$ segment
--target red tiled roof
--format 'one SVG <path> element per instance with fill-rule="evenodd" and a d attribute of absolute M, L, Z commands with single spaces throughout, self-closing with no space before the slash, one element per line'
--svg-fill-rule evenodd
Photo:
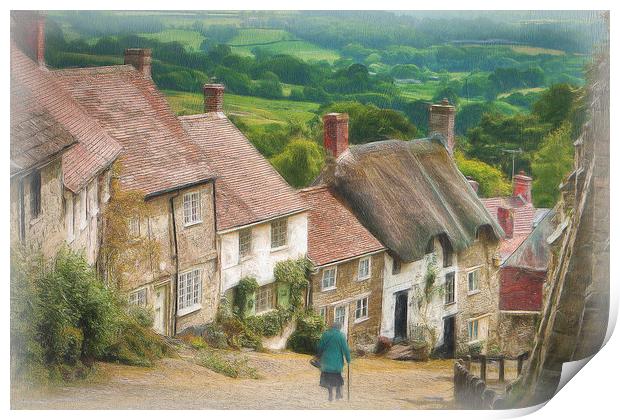
<path fill-rule="evenodd" d="M 257 222 L 286 214 L 305 210 L 306 206 L 296 193 L 269 163 L 252 145 L 244 135 L 222 113 L 208 113 L 181 117 L 179 119 L 191 138 L 203 151 L 209 164 L 218 174 L 216 185 L 216 209 L 218 230 L 224 230 Z"/>
<path fill-rule="evenodd" d="M 514 227 L 513 234 L 516 236 L 522 234 L 529 234 L 533 229 L 534 218 L 536 210 L 531 203 L 526 202 L 520 197 L 495 197 L 493 198 L 482 198 L 481 200 L 491 216 L 497 221 L 497 209 L 500 207 L 508 208 L 513 210 L 513 215 Z"/>
<path fill-rule="evenodd" d="M 521 233 L 519 234 L 514 234 L 512 238 L 503 238 L 500 242 L 498 250 L 502 264 L 508 257 L 513 254 L 516 249 L 526 240 L 530 233 Z"/>
<path fill-rule="evenodd" d="M 308 227 L 308 256 L 315 265 L 319 266 L 378 251 L 386 248 L 369 232 L 363 227 L 356 218 L 329 190 L 325 185 L 301 190 L 300 194 L 310 208 Z"/>
<path fill-rule="evenodd" d="M 202 152 L 191 140 L 170 108 L 164 97 L 157 89 L 153 82 L 129 65 L 111 66 L 59 70 L 52 72 L 79 104 L 123 145 L 121 183 L 125 188 L 140 191 L 147 195 L 152 195 L 212 179 L 214 175 L 205 160 Z"/>
<path fill-rule="evenodd" d="M 74 192 L 79 191 L 85 184 L 102 170 L 111 164 L 121 151 L 121 146 L 93 119 L 88 116 L 84 111 L 54 79 L 53 74 L 41 68 L 15 46 L 11 45 L 11 174 L 28 169 L 62 151 L 63 180 L 66 187 Z"/>

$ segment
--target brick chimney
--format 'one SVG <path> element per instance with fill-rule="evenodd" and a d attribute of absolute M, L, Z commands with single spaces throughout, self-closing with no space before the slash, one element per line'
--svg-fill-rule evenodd
<path fill-rule="evenodd" d="M 151 78 L 152 49 L 129 48 L 125 49 L 124 56 L 124 64 L 131 65 L 144 75 L 146 77 Z"/>
<path fill-rule="evenodd" d="M 472 188 L 477 195 L 478 193 L 479 187 L 479 183 L 472 178 L 470 177 L 466 177 L 467 181 Z"/>
<path fill-rule="evenodd" d="M 45 66 L 45 17 L 41 12 L 31 11 L 11 11 L 11 36 L 13 40 L 24 53 L 43 67 Z"/>
<path fill-rule="evenodd" d="M 497 218 L 498 222 L 504 231 L 508 239 L 513 238 L 514 225 L 514 221 L 513 217 L 512 210 L 507 208 L 502 207 L 498 207 L 497 212 Z"/>
<path fill-rule="evenodd" d="M 332 157 L 337 158 L 348 149 L 349 145 L 348 124 L 349 118 L 348 114 L 330 113 L 323 116 L 324 132 L 324 146 L 326 150 Z"/>
<path fill-rule="evenodd" d="M 450 104 L 447 98 L 444 98 L 440 104 L 434 104 L 429 107 L 429 136 L 435 132 L 442 134 L 447 142 L 446 146 L 449 153 L 452 155 L 455 145 L 454 127 L 455 117 L 455 107 Z"/>
<path fill-rule="evenodd" d="M 526 175 L 522 169 L 517 176 L 516 174 L 513 178 L 513 196 L 516 197 L 520 196 L 528 203 L 532 203 L 531 194 L 532 178 Z"/>
<path fill-rule="evenodd" d="M 221 84 L 206 84 L 203 86 L 204 100 L 204 112 L 207 113 L 216 112 L 220 113 L 223 112 L 223 103 L 225 86 Z"/>

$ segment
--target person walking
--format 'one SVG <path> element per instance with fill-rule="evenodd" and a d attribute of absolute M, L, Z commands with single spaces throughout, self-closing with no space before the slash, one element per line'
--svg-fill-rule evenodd
<path fill-rule="evenodd" d="M 341 327 L 340 323 L 334 322 L 330 328 L 322 334 L 318 346 L 318 354 L 320 357 L 320 367 L 321 371 L 320 380 L 320 386 L 328 389 L 328 400 L 333 402 L 333 388 L 336 388 L 336 399 L 342 399 L 342 387 L 344 383 L 342 372 L 344 365 L 344 358 L 350 366 L 351 358 L 345 335 L 341 331 Z"/>

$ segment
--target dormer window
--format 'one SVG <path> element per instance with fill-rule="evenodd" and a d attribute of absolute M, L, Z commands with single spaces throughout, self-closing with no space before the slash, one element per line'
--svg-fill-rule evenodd
<path fill-rule="evenodd" d="M 453 265 L 453 252 L 451 244 L 449 240 L 446 235 L 442 235 L 438 238 L 442 247 L 443 259 L 443 267 L 449 267 Z"/>

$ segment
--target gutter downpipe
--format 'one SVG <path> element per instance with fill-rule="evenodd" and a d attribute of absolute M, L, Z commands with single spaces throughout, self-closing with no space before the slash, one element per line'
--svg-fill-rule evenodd
<path fill-rule="evenodd" d="M 172 223 L 172 227 L 174 252 L 175 268 L 173 284 L 174 284 L 174 289 L 172 305 L 173 311 L 173 322 L 171 328 L 173 338 L 176 334 L 177 320 L 178 283 L 179 263 L 178 249 L 177 230 L 175 217 L 174 198 L 178 197 L 179 194 L 177 190 L 177 193 L 169 198 L 169 206 Z"/>

